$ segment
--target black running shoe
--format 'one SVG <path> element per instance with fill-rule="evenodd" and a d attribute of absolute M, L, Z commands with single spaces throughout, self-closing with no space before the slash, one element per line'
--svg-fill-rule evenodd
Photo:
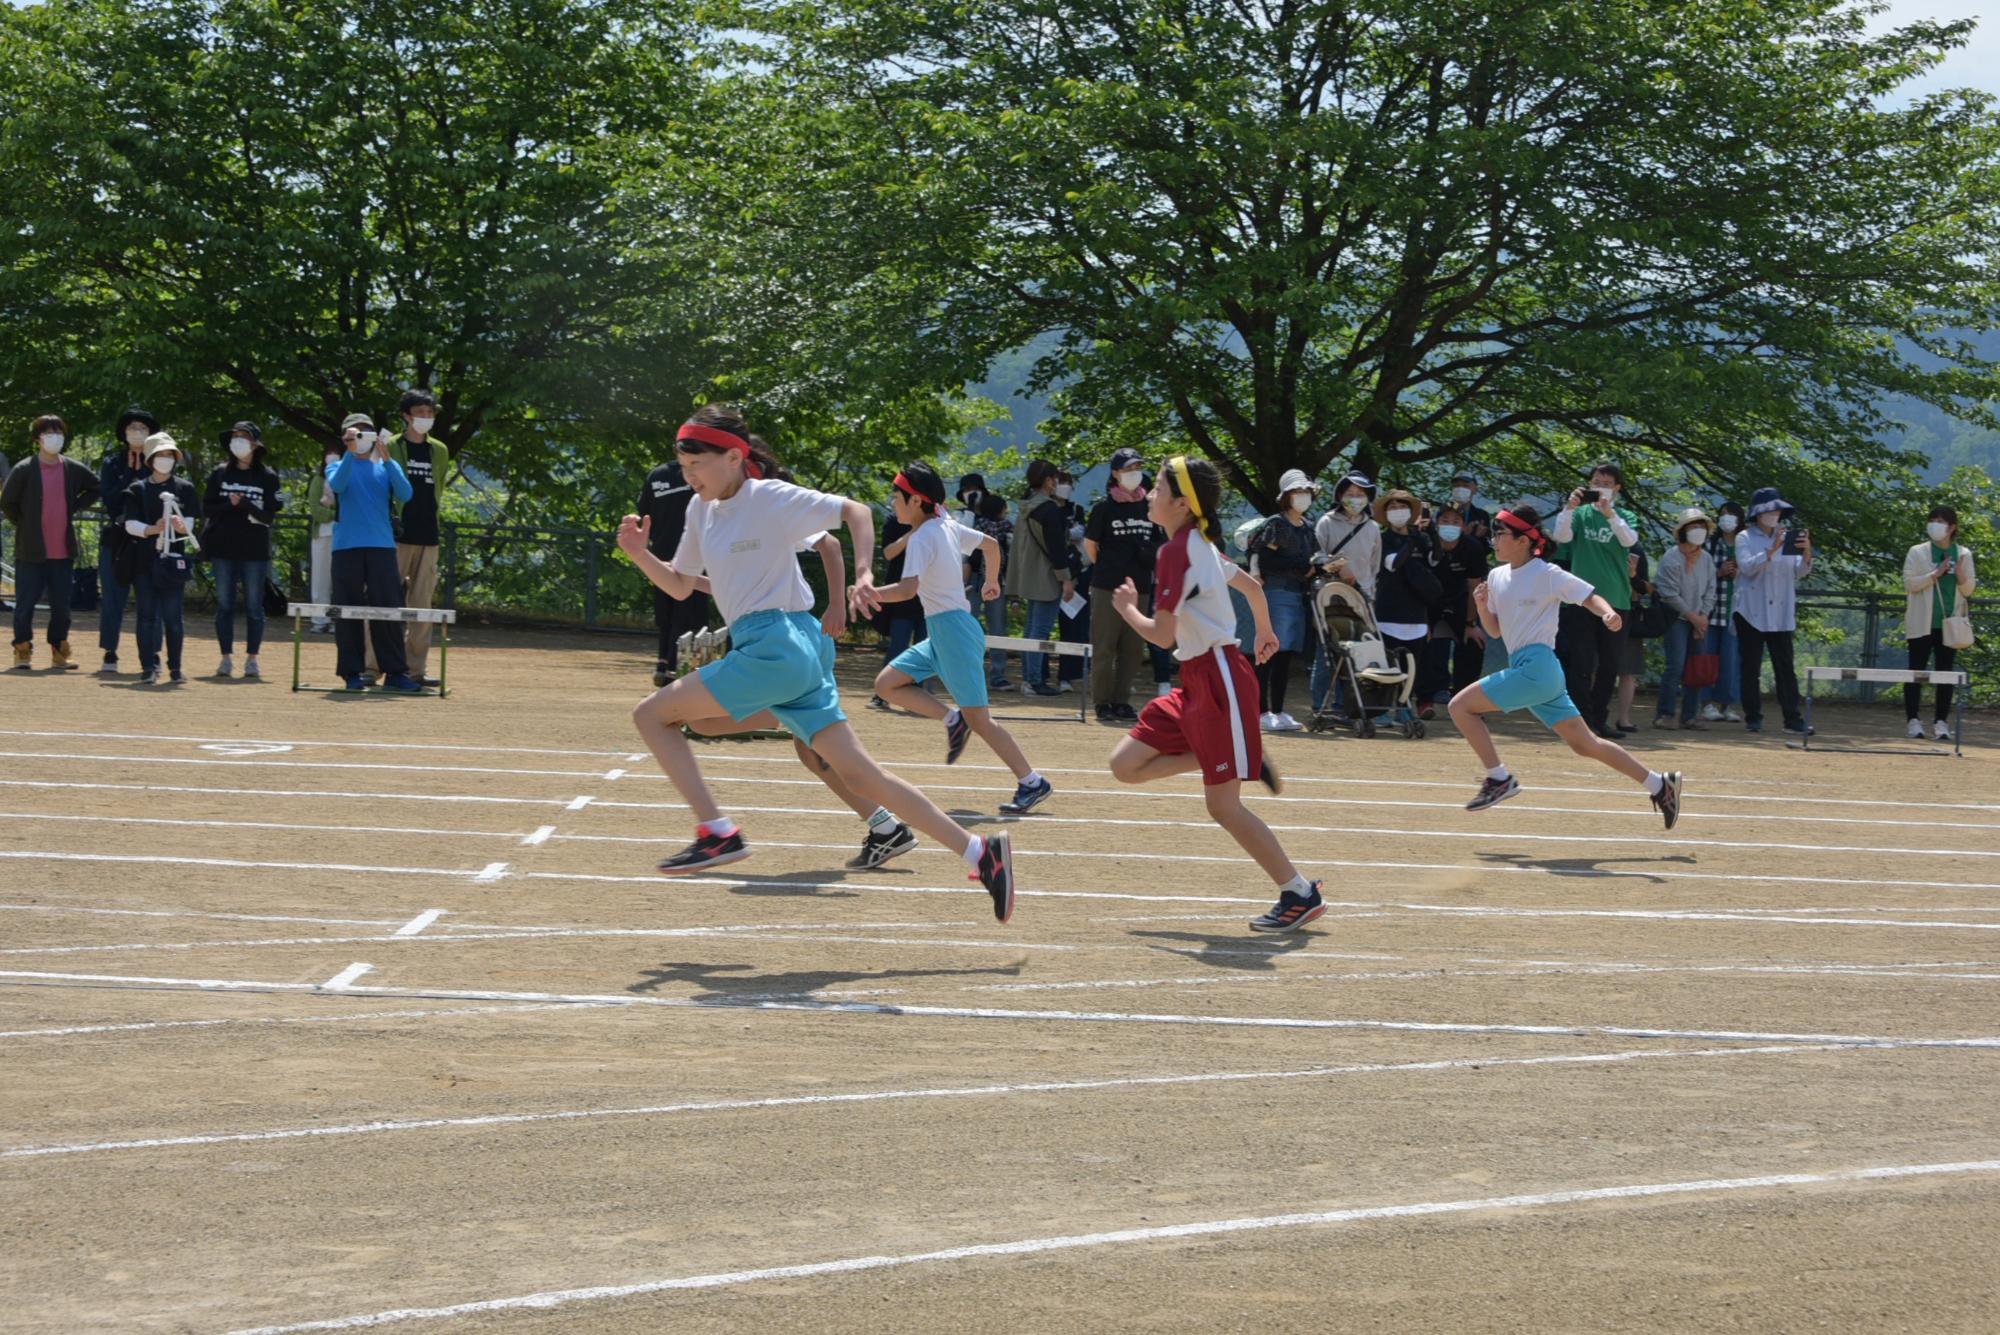
<path fill-rule="evenodd" d="M 963 753 L 971 734 L 971 726 L 961 710 L 956 721 L 946 723 L 947 745 L 945 761 L 947 765 L 955 763 Z"/>
<path fill-rule="evenodd" d="M 656 688 L 663 688 L 674 679 L 673 671 L 665 661 L 658 661 L 652 675 L 652 681 Z"/>
<path fill-rule="evenodd" d="M 1053 791 L 1052 784 L 1044 777 L 1032 784 L 1025 782 L 1019 783 L 1012 798 L 1000 806 L 999 811 L 1006 814 L 1024 814 L 1049 797 Z"/>
<path fill-rule="evenodd" d="M 1651 805 L 1663 815 L 1666 829 L 1671 830 L 1677 823 L 1680 812 L 1683 777 L 1680 771 L 1665 773 L 1661 792 L 1650 796 Z"/>
<path fill-rule="evenodd" d="M 1518 781 L 1510 774 L 1506 779 L 1498 780 L 1489 778 L 1484 780 L 1479 791 L 1466 807 L 1467 811 L 1482 811 L 1516 795 L 1521 791 Z"/>
<path fill-rule="evenodd" d="M 996 920 L 1004 924 L 1010 920 L 1014 908 L 1015 888 L 1009 835 L 1001 834 L 986 837 L 984 848 L 976 871 L 970 878 L 980 882 L 991 896 Z"/>
<path fill-rule="evenodd" d="M 1283 780 L 1268 757 L 1261 759 L 1258 779 L 1274 796 L 1283 792 Z"/>
<path fill-rule="evenodd" d="M 659 863 L 657 868 L 661 874 L 670 876 L 694 873 L 740 861 L 751 856 L 740 828 L 727 836 L 715 836 L 704 827 L 699 828 L 695 842 L 679 853 Z"/>
<path fill-rule="evenodd" d="M 1326 906 L 1321 893 L 1322 882 L 1315 881 L 1310 885 L 1308 894 L 1303 896 L 1291 891 L 1282 892 L 1276 905 L 1264 914 L 1252 920 L 1249 925 L 1254 932 L 1283 933 L 1295 930 L 1313 921 L 1323 914 Z"/>
<path fill-rule="evenodd" d="M 851 869 L 872 869 L 916 848 L 919 841 L 906 825 L 898 823 L 887 834 L 879 835 L 872 829 L 866 834 L 861 850 L 844 864 Z"/>

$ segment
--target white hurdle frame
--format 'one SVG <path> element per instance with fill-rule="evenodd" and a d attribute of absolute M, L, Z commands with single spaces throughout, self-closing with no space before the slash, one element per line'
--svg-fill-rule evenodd
<path fill-rule="evenodd" d="M 449 609 L 389 608 L 310 603 L 287 603 L 286 614 L 294 620 L 292 691 L 333 690 L 301 683 L 301 664 L 304 618 L 369 622 L 430 623 L 440 626 L 438 677 L 439 684 L 434 692 L 428 688 L 416 693 L 443 698 L 448 694 L 448 661 L 449 627 L 457 622 L 457 612 Z M 370 693 L 403 694 L 408 693 L 375 691 Z"/>
<path fill-rule="evenodd" d="M 1015 637 L 987 635 L 985 639 L 986 649 L 993 650 L 1032 652 L 1055 656 L 1076 656 L 1084 659 L 1086 685 L 1078 693 L 1078 722 L 1088 722 L 1088 703 L 1090 694 L 1087 684 L 1091 666 L 1091 648 L 1089 644 Z M 1034 715 L 1018 714 L 1001 715 L 996 713 L 995 717 L 1016 721 L 1046 721 Z M 1024 679 L 1022 687 L 1025 694 L 1028 687 Z"/>
<path fill-rule="evenodd" d="M 1875 748 L 1865 747 L 1819 747 L 1821 751 L 1867 754 L 1925 755 L 1962 757 L 1963 725 L 1966 692 L 1969 687 L 1969 673 L 1962 671 L 1921 671 L 1906 669 L 1811 666 L 1804 670 L 1806 685 L 1805 716 L 1807 735 L 1802 741 L 1787 743 L 1789 748 L 1812 751 L 1813 687 L 1817 681 L 1855 682 L 1928 686 L 1954 685 L 1960 692 L 1956 699 L 1952 749 L 1948 752 L 1935 746 L 1918 749 L 1906 747 Z"/>

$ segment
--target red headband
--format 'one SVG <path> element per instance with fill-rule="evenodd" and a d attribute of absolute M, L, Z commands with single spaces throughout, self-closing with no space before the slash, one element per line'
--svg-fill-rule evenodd
<path fill-rule="evenodd" d="M 898 471 L 893 480 L 894 487 L 909 497 L 922 503 L 933 510 L 943 502 L 925 495 L 914 487 L 903 472 Z"/>
<path fill-rule="evenodd" d="M 677 441 L 693 441 L 736 452 L 742 456 L 746 473 L 752 479 L 760 479 L 764 476 L 762 468 L 751 455 L 751 448 L 748 441 L 732 432 L 698 423 L 689 422 L 681 426 L 676 437 Z"/>
<path fill-rule="evenodd" d="M 1528 539 L 1538 552 L 1546 543 L 1546 538 L 1538 527 L 1530 524 L 1514 515 L 1509 511 L 1504 509 L 1497 512 L 1496 519 L 1517 536 Z"/>

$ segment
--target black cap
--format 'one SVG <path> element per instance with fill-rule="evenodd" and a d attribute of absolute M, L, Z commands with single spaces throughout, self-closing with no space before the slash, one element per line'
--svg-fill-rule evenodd
<path fill-rule="evenodd" d="M 1477 486 L 1477 480 L 1475 476 L 1468 471 L 1459 471 L 1453 475 L 1451 480 L 1454 484 L 1463 482 Z"/>
<path fill-rule="evenodd" d="M 1112 454 L 1109 464 L 1110 470 L 1114 473 L 1142 467 L 1144 458 L 1137 449 L 1130 447 L 1121 447 Z"/>
<path fill-rule="evenodd" d="M 135 422 L 142 423 L 148 428 L 148 434 L 155 434 L 162 428 L 154 415 L 140 407 L 134 406 L 126 409 L 119 417 L 115 429 L 116 435 L 122 440 L 127 427 Z"/>

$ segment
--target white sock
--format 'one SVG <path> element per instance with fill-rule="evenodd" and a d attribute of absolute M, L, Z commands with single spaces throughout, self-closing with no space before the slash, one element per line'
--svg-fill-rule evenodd
<path fill-rule="evenodd" d="M 1292 878 L 1278 886 L 1279 894 L 1291 893 L 1303 898 L 1311 897 L 1311 885 L 1303 875 L 1295 872 Z"/>
<path fill-rule="evenodd" d="M 867 818 L 867 823 L 871 831 L 885 833 L 897 823 L 895 816 L 885 808 L 878 806 L 874 812 Z"/>
<path fill-rule="evenodd" d="M 1663 775 L 1657 772 L 1649 771 L 1643 785 L 1649 795 L 1658 795 L 1663 789 L 1665 780 Z"/>
<path fill-rule="evenodd" d="M 726 838 L 736 833 L 738 828 L 733 820 L 725 816 L 701 823 L 701 828 L 711 835 L 720 838 Z"/>
<path fill-rule="evenodd" d="M 959 708 L 954 707 L 949 711 L 944 720 L 944 724 L 949 728 L 954 727 L 958 724 L 962 716 Z"/>
<path fill-rule="evenodd" d="M 962 856 L 967 865 L 976 870 L 985 850 L 985 842 L 983 838 L 972 834 Z"/>
<path fill-rule="evenodd" d="M 1031 769 L 1029 773 L 1017 781 L 1021 784 L 1032 786 L 1041 784 L 1044 780 L 1039 771 Z"/>
<path fill-rule="evenodd" d="M 1487 777 L 1494 781 L 1504 781 L 1510 777 L 1510 770 L 1502 764 L 1491 768 L 1487 772 Z"/>

